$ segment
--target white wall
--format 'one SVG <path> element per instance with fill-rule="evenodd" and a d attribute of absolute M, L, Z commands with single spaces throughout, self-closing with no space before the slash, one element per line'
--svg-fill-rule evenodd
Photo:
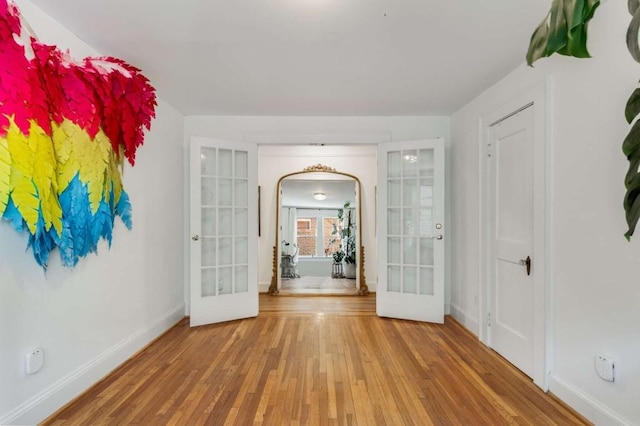
<path fill-rule="evenodd" d="M 321 163 L 359 177 L 363 186 L 363 239 L 366 252 L 365 275 L 371 290 L 375 290 L 376 276 L 375 268 L 376 260 L 374 218 L 375 201 L 376 161 L 375 147 L 369 145 L 378 143 L 442 137 L 448 142 L 450 138 L 450 119 L 446 117 L 273 117 L 239 116 L 186 116 L 185 121 L 186 140 L 191 136 L 203 136 L 222 139 L 251 141 L 259 144 L 259 160 L 258 180 L 261 187 L 262 215 L 261 221 L 262 231 L 259 241 L 259 280 L 262 292 L 270 284 L 272 263 L 272 250 L 275 239 L 275 188 L 278 178 L 287 173 L 297 171 L 314 164 Z M 282 148 L 269 145 L 284 144 L 299 145 Z M 309 146 L 313 143 L 326 143 L 328 146 Z M 345 144 L 354 144 L 346 148 Z M 366 150 L 359 153 L 358 149 Z"/>
<path fill-rule="evenodd" d="M 625 48 L 625 34 L 630 19 L 625 2 L 606 2 L 599 9 L 590 27 L 589 45 L 593 59 L 583 60 L 556 56 L 539 61 L 533 69 L 523 66 L 464 107 L 452 117 L 452 215 L 453 221 L 452 312 L 477 333 L 479 268 L 480 154 L 479 119 L 506 104 L 514 97 L 543 82 L 550 74 L 553 82 L 551 123 L 552 149 L 549 176 L 553 176 L 551 213 L 553 234 L 550 244 L 553 256 L 550 304 L 552 355 L 550 390 L 598 424 L 640 424 L 640 271 L 640 233 L 629 244 L 623 237 L 626 227 L 622 205 L 624 191 L 623 178 L 628 165 L 621 151 L 621 144 L 629 128 L 624 119 L 624 107 L 640 76 L 640 64 L 634 63 Z M 602 380 L 594 372 L 594 355 L 606 354 L 615 360 L 616 380 L 613 384 Z"/>
<path fill-rule="evenodd" d="M 104 244 L 99 245 L 99 254 L 82 259 L 74 270 L 61 267 L 57 251 L 53 252 L 47 275 L 38 267 L 30 252 L 25 252 L 26 235 L 18 234 L 6 223 L 0 222 L 0 424 L 32 424 L 42 420 L 83 391 L 184 316 L 182 242 L 183 238 L 182 181 L 183 165 L 175 159 L 182 157 L 183 117 L 172 107 L 160 100 L 155 120 L 142 148 L 138 152 L 135 168 L 125 167 L 124 185 L 131 198 L 133 210 L 133 228 L 130 232 L 117 218 L 111 250 Z M 72 55 L 79 58 L 97 53 L 26 0 L 17 2 L 41 41 L 71 49 Z M 39 346 L 45 350 L 45 366 L 39 373 L 29 376 L 25 374 L 24 353 Z"/>

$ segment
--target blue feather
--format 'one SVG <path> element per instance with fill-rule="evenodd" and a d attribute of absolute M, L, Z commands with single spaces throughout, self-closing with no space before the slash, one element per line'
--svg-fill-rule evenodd
<path fill-rule="evenodd" d="M 113 213 L 104 199 L 100 203 L 99 207 L 96 213 L 92 218 L 91 231 L 91 240 L 95 245 L 102 238 L 106 239 L 111 247 L 113 220 Z"/>
<path fill-rule="evenodd" d="M 131 206 L 128 194 L 123 190 L 121 194 L 120 198 L 116 206 L 116 215 L 120 216 L 122 220 L 125 224 L 128 229 L 132 229 L 132 216 Z"/>
<path fill-rule="evenodd" d="M 22 216 L 16 207 L 11 197 L 9 198 L 6 208 L 2 217 L 3 219 L 8 221 L 10 224 L 16 231 L 21 232 L 27 229 L 27 226 L 22 217 Z"/>

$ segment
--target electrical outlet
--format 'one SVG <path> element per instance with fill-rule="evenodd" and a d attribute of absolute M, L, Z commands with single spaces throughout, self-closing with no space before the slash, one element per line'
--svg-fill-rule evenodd
<path fill-rule="evenodd" d="M 42 368 L 44 364 L 44 348 L 37 348 L 25 354 L 26 362 L 26 374 L 34 374 L 38 372 Z"/>
<path fill-rule="evenodd" d="M 603 356 L 595 356 L 595 368 L 598 375 L 605 381 L 614 382 L 614 364 L 612 360 Z"/>

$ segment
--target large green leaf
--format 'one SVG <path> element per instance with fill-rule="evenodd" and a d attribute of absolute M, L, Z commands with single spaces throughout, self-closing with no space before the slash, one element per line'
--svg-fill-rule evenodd
<path fill-rule="evenodd" d="M 553 0 L 550 11 L 542 22 L 535 30 L 532 36 L 526 58 L 527 64 L 531 66 L 538 59 L 549 56 L 555 53 L 582 58 L 590 57 L 587 47 L 587 23 L 594 15 L 596 8 L 600 5 L 600 0 Z"/>
<path fill-rule="evenodd" d="M 640 121 L 636 121 L 623 143 L 622 149 L 629 162 L 629 167 L 625 179 L 626 192 L 623 205 L 626 215 L 628 230 L 624 236 L 629 240 L 635 230 L 637 223 L 640 218 L 640 174 L 638 170 L 640 166 Z M 635 91 L 630 100 L 636 96 Z"/>
<path fill-rule="evenodd" d="M 628 123 L 631 124 L 633 120 L 637 117 L 640 112 L 640 88 L 637 88 L 632 94 L 627 102 L 625 110 L 625 117 Z"/>

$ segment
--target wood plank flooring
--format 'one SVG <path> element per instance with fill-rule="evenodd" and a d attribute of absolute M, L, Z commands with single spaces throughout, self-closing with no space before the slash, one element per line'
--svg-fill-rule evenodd
<path fill-rule="evenodd" d="M 534 385 L 531 380 L 483 345 L 456 322 L 448 318 L 443 326 L 380 318 L 375 315 L 375 295 L 363 297 L 277 297 L 260 295 L 260 315 L 256 318 L 190 329 L 186 319 L 45 423 L 53 425 L 121 424 L 162 425 L 507 425 L 519 424 L 548 425 L 589 424 Z"/>

